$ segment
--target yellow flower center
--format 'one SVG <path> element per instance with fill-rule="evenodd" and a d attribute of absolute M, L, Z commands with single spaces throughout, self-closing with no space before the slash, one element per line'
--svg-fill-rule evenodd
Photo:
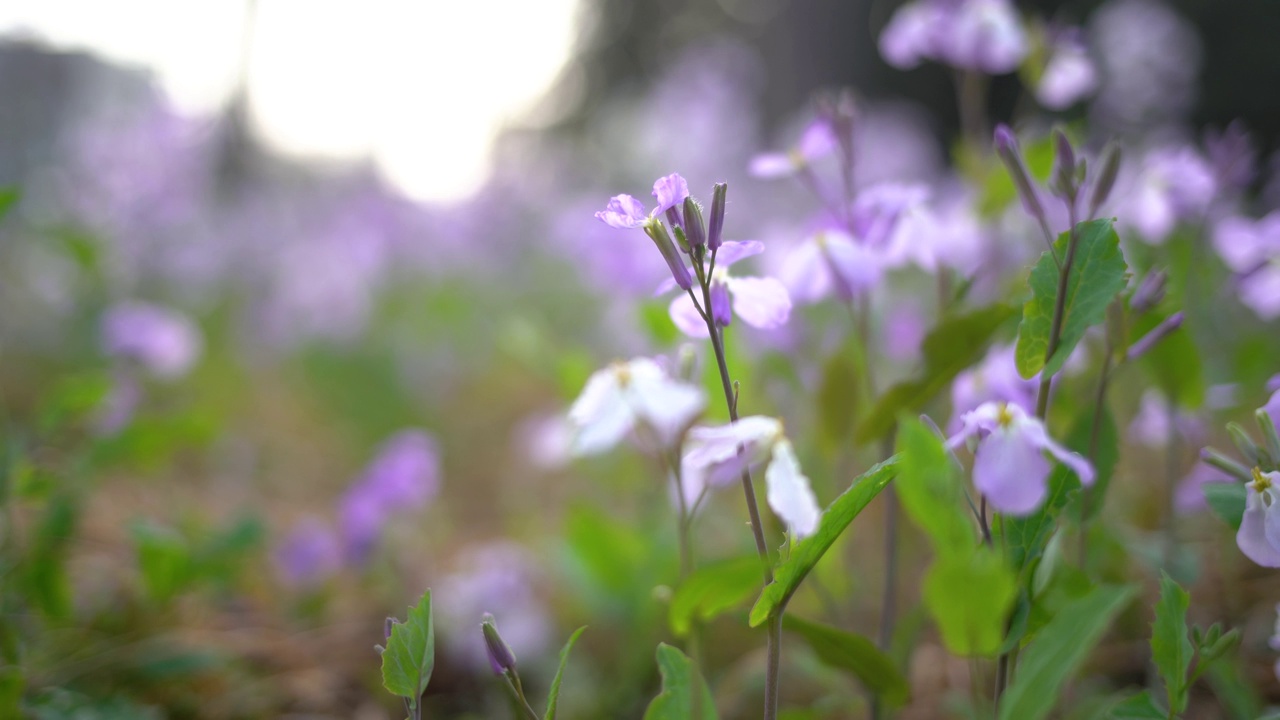
<path fill-rule="evenodd" d="M 629 365 L 626 363 L 618 361 L 611 365 L 619 386 L 625 388 L 631 383 L 631 373 Z"/>
<path fill-rule="evenodd" d="M 1007 428 L 1014 420 L 1013 414 L 1009 411 L 1007 403 L 1000 403 L 997 419 L 998 424 L 1003 428 Z"/>
<path fill-rule="evenodd" d="M 1257 466 L 1252 469 L 1253 481 L 1251 485 L 1254 490 L 1260 493 L 1264 492 L 1272 487 L 1272 483 L 1271 479 L 1263 474 Z"/>

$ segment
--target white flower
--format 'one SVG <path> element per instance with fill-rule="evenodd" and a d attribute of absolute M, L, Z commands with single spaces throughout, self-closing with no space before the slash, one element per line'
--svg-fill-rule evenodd
<path fill-rule="evenodd" d="M 598 371 L 589 378 L 582 393 L 570 409 L 568 417 L 576 432 L 572 445 L 572 453 L 580 456 L 603 452 L 612 448 L 639 423 L 652 430 L 663 447 L 670 447 L 702 411 L 707 403 L 703 391 L 694 385 L 671 379 L 656 362 L 648 358 L 637 358 L 625 363 L 619 362 Z"/>

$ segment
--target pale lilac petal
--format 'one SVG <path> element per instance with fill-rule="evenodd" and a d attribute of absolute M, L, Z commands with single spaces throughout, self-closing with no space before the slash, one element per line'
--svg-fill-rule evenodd
<path fill-rule="evenodd" d="M 661 213 L 684 202 L 685 198 L 690 195 L 686 180 L 678 174 L 673 174 L 660 178 L 654 184 L 652 193 L 657 203 L 656 213 Z"/>
<path fill-rule="evenodd" d="M 1237 535 L 1237 543 L 1242 553 L 1259 565 L 1273 568 L 1280 567 L 1280 551 L 1267 538 L 1269 519 L 1269 509 L 1265 507 L 1262 497 L 1250 484 L 1247 490 L 1246 507 Z"/>
<path fill-rule="evenodd" d="M 716 253 L 716 268 L 722 268 L 727 267 L 745 258 L 760 254 L 764 251 L 764 244 L 758 241 L 724 241 Z"/>
<path fill-rule="evenodd" d="M 949 449 L 954 450 L 965 444 L 967 440 L 978 435 L 983 432 L 991 432 L 999 426 L 999 422 L 1002 402 L 985 402 L 974 409 L 963 414 L 959 417 L 961 429 L 945 442 Z"/>
<path fill-rule="evenodd" d="M 1043 437 L 1044 447 L 1053 456 L 1075 473 L 1082 485 L 1091 486 L 1095 479 L 1095 471 L 1091 463 L 1081 455 L 1064 447 L 1046 435 Z"/>
<path fill-rule="evenodd" d="M 671 447 L 683 432 L 687 429 L 706 406 L 706 396 L 700 387 L 670 378 L 655 361 L 647 358 L 639 358 L 629 363 L 630 380 L 626 388 L 628 400 L 634 410 L 659 436 L 659 441 L 666 447 Z"/>
<path fill-rule="evenodd" d="M 1260 269 L 1247 275 L 1239 281 L 1237 290 L 1241 301 L 1263 320 L 1272 320 L 1280 316 L 1280 263 L 1272 261 Z"/>
<path fill-rule="evenodd" d="M 689 337 L 698 338 L 708 338 L 709 335 L 706 324 L 690 296 L 686 293 L 675 297 L 669 307 L 669 314 L 676 326 Z"/>
<path fill-rule="evenodd" d="M 975 488 L 987 497 L 995 510 L 1013 515 L 1025 515 L 1035 510 L 1043 501 L 1047 494 L 1047 478 L 1050 466 L 1042 453 L 1042 448 L 1032 442 L 1026 435 L 1011 428 L 1002 428 L 991 433 L 980 441 L 974 458 L 973 477 Z"/>
<path fill-rule="evenodd" d="M 801 137 L 797 149 L 797 154 L 808 163 L 821 158 L 832 152 L 838 144 L 838 140 L 830 125 L 823 121 L 815 121 L 808 126 Z"/>
<path fill-rule="evenodd" d="M 577 430 L 572 446 L 572 452 L 579 456 L 601 453 L 615 447 L 630 430 L 634 423 L 634 414 L 619 384 L 617 367 L 611 366 L 594 373 L 588 380 L 582 393 L 571 407 L 567 417 Z"/>
<path fill-rule="evenodd" d="M 919 354 L 926 331 L 926 322 L 919 308 L 909 303 L 899 303 L 888 311 L 882 330 L 885 356 L 894 361 L 905 361 L 913 359 Z"/>
<path fill-rule="evenodd" d="M 1267 413 L 1271 418 L 1274 423 L 1280 423 L 1280 388 L 1273 391 L 1266 404 L 1259 409 Z M 1272 383 L 1268 381 L 1268 387 Z"/>
<path fill-rule="evenodd" d="M 887 63 L 899 69 L 910 69 L 916 67 L 923 59 L 937 57 L 937 36 L 939 15 L 936 4 L 927 0 L 918 0 L 902 6 L 894 14 L 880 36 L 878 44 L 881 54 Z"/>
<path fill-rule="evenodd" d="M 1015 71 L 1029 52 L 1029 44 L 1016 9 L 1006 0 L 967 0 L 957 6 L 950 25 L 946 30 L 946 59 L 952 66 L 994 74 L 1003 74 Z"/>
<path fill-rule="evenodd" d="M 1259 494 L 1262 500 L 1262 505 L 1264 509 L 1264 537 L 1273 549 L 1280 551 L 1280 493 L 1275 484 L 1280 482 L 1280 472 L 1269 472 L 1264 474 L 1273 485 Z"/>
<path fill-rule="evenodd" d="M 1195 513 L 1206 508 L 1207 504 L 1204 495 L 1204 486 L 1209 483 L 1222 482 L 1229 482 L 1232 480 L 1219 470 L 1203 462 L 1199 462 L 1192 469 L 1179 483 L 1175 492 L 1175 508 L 1178 514 L 1183 515 Z"/>
<path fill-rule="evenodd" d="M 817 241 L 834 273 L 834 285 L 842 299 L 847 300 L 860 295 L 878 285 L 883 273 L 883 262 L 881 257 L 866 246 L 858 243 L 845 233 L 837 232 L 828 232 L 819 236 Z"/>
<path fill-rule="evenodd" d="M 727 460 L 737 455 L 739 446 L 744 446 L 753 464 L 763 460 L 768 449 L 782 433 L 781 423 L 775 418 L 764 416 L 746 416 L 735 422 L 718 426 L 698 426 L 690 430 L 687 445 L 686 459 L 695 466 L 706 466 Z"/>
<path fill-rule="evenodd" d="M 791 306 L 791 302 L 785 287 L 777 279 L 752 277 L 738 278 L 728 277 L 725 281 L 732 296 L 734 312 L 748 324 L 761 329 L 773 329 L 788 322 Z"/>
<path fill-rule="evenodd" d="M 202 352 L 203 340 L 198 328 L 187 316 L 171 309 L 139 301 L 127 301 L 113 306 L 104 315 L 101 322 L 102 348 L 107 355 L 136 361 L 158 379 L 173 380 L 185 375 L 194 365 Z"/>
<path fill-rule="evenodd" d="M 797 169 L 797 165 L 793 157 L 786 153 L 778 153 L 766 153 L 755 156 L 750 162 L 748 169 L 749 174 L 754 177 L 764 179 L 771 179 L 793 175 Z"/>
<path fill-rule="evenodd" d="M 784 259 L 778 274 L 781 281 L 794 301 L 807 304 L 816 302 L 828 296 L 832 290 L 832 276 L 828 261 L 818 243 L 811 239 L 795 247 Z"/>
<path fill-rule="evenodd" d="M 631 229 L 641 226 L 647 218 L 643 205 L 631 195 L 622 194 L 611 198 L 604 211 L 597 212 L 595 216 L 609 226 L 619 229 Z"/>
<path fill-rule="evenodd" d="M 709 290 L 711 315 L 716 324 L 722 327 L 730 325 L 732 320 L 732 312 L 730 302 L 728 285 L 726 281 L 713 280 Z"/>
<path fill-rule="evenodd" d="M 1051 57 L 1036 89 L 1036 96 L 1045 107 L 1056 110 L 1065 109 L 1094 92 L 1098 86 L 1097 71 L 1093 62 L 1083 47 L 1075 44 L 1068 44 L 1058 48 Z"/>
<path fill-rule="evenodd" d="M 794 538 L 798 540 L 813 534 L 818 527 L 821 511 L 808 479 L 802 472 L 790 442 L 784 438 L 774 443 L 772 458 L 766 471 L 767 503 L 783 521 Z"/>
<path fill-rule="evenodd" d="M 1279 249 L 1275 240 L 1267 242 L 1259 232 L 1258 223 L 1246 218 L 1232 216 L 1221 220 L 1217 224 L 1211 237 L 1214 248 L 1227 266 L 1235 272 L 1246 272 L 1254 269 L 1270 254 Z"/>

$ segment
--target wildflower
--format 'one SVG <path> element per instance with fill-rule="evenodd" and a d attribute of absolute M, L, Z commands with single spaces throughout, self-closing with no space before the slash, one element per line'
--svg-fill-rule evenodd
<path fill-rule="evenodd" d="M 1174 504 L 1176 512 L 1181 515 L 1188 515 L 1204 509 L 1207 505 L 1204 494 L 1204 486 L 1211 483 L 1229 482 L 1232 480 L 1220 470 L 1204 462 L 1197 462 L 1192 469 L 1179 483 L 1175 491 Z"/>
<path fill-rule="evenodd" d="M 754 177 L 768 179 L 790 176 L 807 168 L 815 161 L 827 156 L 837 147 L 838 140 L 830 124 L 822 118 L 809 123 L 795 147 L 786 152 L 772 152 L 758 155 L 751 160 L 748 171 Z"/>
<path fill-rule="evenodd" d="M 277 548 L 274 557 L 277 573 L 285 584 L 296 587 L 314 587 L 337 572 L 342 562 L 342 549 L 338 538 L 328 525 L 317 518 L 309 517 L 297 523 Z"/>
<path fill-rule="evenodd" d="M 692 281 L 666 226 L 657 215 L 666 213 L 673 226 L 680 226 L 683 222 L 677 208 L 689 195 L 686 181 L 679 174 L 671 174 L 655 181 L 652 192 L 658 204 L 651 213 L 646 215 L 643 204 L 630 195 L 622 194 L 612 197 L 605 209 L 596 213 L 597 218 L 611 227 L 622 229 L 642 228 L 655 244 L 669 267 L 674 281 L 683 289 L 691 287 Z"/>
<path fill-rule="evenodd" d="M 717 252 L 715 266 L 710 279 L 710 294 L 711 306 L 703 309 L 711 314 L 713 321 L 720 327 L 730 325 L 734 313 L 750 325 L 762 329 L 772 329 L 785 324 L 790 316 L 791 300 L 786 288 L 778 279 L 766 277 L 736 277 L 729 275 L 727 268 L 737 261 L 763 252 L 763 244 L 757 241 L 724 241 Z M 708 337 L 707 326 L 689 294 L 680 294 L 670 304 L 669 313 L 677 327 L 691 337 Z M 670 283 L 664 283 L 659 292 L 670 289 Z"/>
<path fill-rule="evenodd" d="M 502 618 L 501 638 L 513 662 L 517 656 L 536 660 L 544 657 L 551 645 L 553 628 L 549 611 L 538 590 L 541 579 L 541 560 L 522 546 L 510 541 L 497 541 L 464 549 L 451 563 L 452 571 L 440 578 L 433 587 L 433 601 L 440 627 L 473 627 L 478 611 L 482 610 Z M 448 653 L 476 670 L 495 667 L 490 647 L 482 635 L 468 632 L 443 635 L 442 640 Z"/>
<path fill-rule="evenodd" d="M 1004 345 L 991 348 L 981 363 L 959 374 L 952 385 L 952 400 L 953 412 L 950 427 L 953 433 L 961 428 L 963 416 L 984 404 L 995 402 L 1014 404 L 1029 413 L 1034 407 L 1039 385 L 1038 378 L 1024 379 L 1017 370 L 1014 345 Z"/>
<path fill-rule="evenodd" d="M 915 0 L 898 9 L 881 35 L 879 45 L 882 55 L 888 63 L 901 69 L 911 69 L 926 59 L 942 62 L 957 68 L 993 74 L 1003 74 L 1015 71 L 1028 54 L 1028 41 L 1015 8 L 1006 0 Z"/>
<path fill-rule="evenodd" d="M 1240 301 L 1266 321 L 1280 316 L 1280 211 L 1275 211 L 1258 220 L 1236 217 L 1223 218 L 1217 225 L 1212 237 L 1213 245 L 1226 265 L 1237 273 L 1236 288 Z"/>
<path fill-rule="evenodd" d="M 781 281 L 798 302 L 813 303 L 834 293 L 842 300 L 852 299 L 878 284 L 883 272 L 882 261 L 871 249 L 859 243 L 848 233 L 835 229 L 818 231 L 803 242 L 786 258 L 779 273 Z"/>
<path fill-rule="evenodd" d="M 1253 479 L 1246 483 L 1246 506 L 1237 535 L 1237 543 L 1242 552 L 1257 564 L 1266 567 L 1280 567 L 1280 514 L 1277 510 L 1277 505 L 1280 501 L 1280 490 L 1274 486 L 1280 479 L 1280 472 L 1263 472 L 1255 467 L 1252 471 Z"/>
<path fill-rule="evenodd" d="M 821 513 L 808 479 L 802 472 L 790 441 L 784 436 L 782 423 L 774 417 L 749 416 L 727 425 L 716 427 L 696 427 L 691 430 L 683 464 L 687 492 L 696 498 L 705 487 L 727 485 L 752 466 L 768 463 L 765 476 L 767 488 L 766 498 L 769 505 L 798 540 L 816 532 Z"/>
<path fill-rule="evenodd" d="M 618 362 L 596 372 L 589 378 L 582 393 L 570 409 L 568 418 L 576 433 L 571 445 L 574 455 L 598 454 L 613 447 L 640 423 L 655 434 L 662 447 L 671 447 L 705 407 L 706 399 L 702 390 L 696 386 L 672 379 L 653 359 L 637 358 L 625 363 Z"/>
<path fill-rule="evenodd" d="M 976 435 L 979 439 L 974 456 L 973 477 L 975 487 L 990 500 L 996 510 L 1013 515 L 1026 515 L 1035 510 L 1045 500 L 1050 465 L 1044 455 L 1045 450 L 1073 471 L 1083 485 L 1092 485 L 1094 478 L 1093 466 L 1084 458 L 1068 450 L 1050 438 L 1043 424 L 1017 405 L 1003 402 L 988 402 L 961 417 L 962 431 L 948 440 L 948 447 L 954 449 Z"/>
<path fill-rule="evenodd" d="M 1098 72 L 1084 45 L 1079 28 L 1071 28 L 1058 34 L 1053 43 L 1049 58 L 1035 91 L 1036 97 L 1045 107 L 1055 110 L 1065 109 L 1094 92 L 1098 86 Z"/>
<path fill-rule="evenodd" d="M 1175 432 L 1192 444 L 1199 443 L 1205 432 L 1202 421 L 1194 414 L 1175 409 L 1171 418 L 1168 400 L 1158 390 L 1148 390 L 1142 397 L 1138 412 L 1130 424 L 1129 431 L 1138 442 L 1151 447 L 1163 447 L 1169 443 Z"/>
<path fill-rule="evenodd" d="M 1167 147 L 1151 151 L 1144 157 L 1142 166 L 1133 179 L 1124 208 L 1118 214 L 1132 224 L 1142 239 L 1151 244 L 1161 245 L 1180 221 L 1199 218 L 1206 210 L 1216 191 L 1217 185 L 1212 169 L 1194 148 L 1187 147 Z"/>
<path fill-rule="evenodd" d="M 363 562 L 374 547 L 386 522 L 396 514 L 424 507 L 439 490 L 439 459 L 435 442 L 426 432 L 419 430 L 404 430 L 385 442 L 374 459 L 342 497 L 339 508 L 339 521 L 349 560 L 358 563 Z"/>
<path fill-rule="evenodd" d="M 156 377 L 163 379 L 175 379 L 187 374 L 198 358 L 202 348 L 202 341 L 198 330 L 189 318 L 175 311 L 156 305 L 135 301 L 116 304 L 104 316 L 101 322 L 102 347 L 105 353 L 111 356 L 135 361 Z"/>
<path fill-rule="evenodd" d="M 492 614 L 486 612 L 482 617 L 481 627 L 486 650 L 490 664 L 496 674 L 500 675 L 506 672 L 516 670 L 516 659 L 512 650 L 502 638 L 497 629 L 496 620 Z"/>

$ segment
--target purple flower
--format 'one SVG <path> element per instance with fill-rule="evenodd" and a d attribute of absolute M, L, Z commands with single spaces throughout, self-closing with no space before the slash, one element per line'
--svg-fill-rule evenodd
<path fill-rule="evenodd" d="M 796 539 L 801 539 L 816 531 L 822 512 L 812 491 L 809 480 L 802 472 L 790 441 L 784 437 L 782 423 L 774 417 L 749 416 L 727 425 L 716 427 L 696 427 L 691 430 L 682 463 L 686 495 L 695 500 L 706 488 L 726 485 L 739 477 L 744 470 L 768 461 L 766 472 L 767 502 Z"/>
<path fill-rule="evenodd" d="M 502 639 L 512 654 L 529 659 L 542 657 L 550 648 L 552 629 L 549 613 L 536 588 L 539 558 L 513 542 L 500 541 L 466 549 L 453 563 L 457 570 L 438 579 L 433 590 L 433 602 L 438 613 L 438 626 L 442 628 L 472 628 L 485 611 L 502 619 Z M 442 640 L 449 652 L 476 670 L 492 669 L 488 647 L 481 634 L 473 632 L 447 633 L 442 631 Z"/>
<path fill-rule="evenodd" d="M 705 395 L 699 387 L 672 379 L 650 358 L 637 358 L 625 363 L 616 363 L 593 374 L 588 380 L 582 393 L 570 409 L 568 417 L 576 432 L 572 447 L 575 455 L 586 455 L 608 451 L 639 424 L 655 434 L 661 448 L 671 448 L 707 405 Z"/>
<path fill-rule="evenodd" d="M 274 561 L 278 576 L 287 585 L 295 587 L 313 587 L 330 577 L 340 569 L 342 562 L 342 549 L 338 537 L 328 525 L 317 518 L 309 517 L 297 523 L 277 548 L 274 554 Z"/>
<path fill-rule="evenodd" d="M 1270 320 L 1280 315 L 1280 211 L 1276 211 L 1258 220 L 1236 217 L 1228 217 L 1218 222 L 1212 236 L 1213 245 L 1226 265 L 1238 274 L 1236 286 L 1241 301 L 1263 319 Z"/>
<path fill-rule="evenodd" d="M 1203 462 L 1198 462 L 1192 469 L 1179 483 L 1175 492 L 1175 509 L 1178 514 L 1185 515 L 1191 514 L 1205 509 L 1207 504 L 1204 495 L 1204 485 L 1211 483 L 1230 482 L 1231 478 L 1227 476 L 1221 471 Z"/>
<path fill-rule="evenodd" d="M 789 254 L 779 270 L 779 278 L 794 300 L 804 303 L 814 303 L 833 294 L 846 301 L 860 295 L 878 284 L 883 272 L 883 260 L 871 249 L 855 241 L 852 236 L 839 230 L 822 230 L 812 235 Z"/>
<path fill-rule="evenodd" d="M 1122 221 L 1131 223 L 1142 239 L 1151 244 L 1162 244 L 1180 221 L 1199 219 L 1207 209 L 1217 189 L 1217 184 L 1211 168 L 1195 149 L 1188 147 L 1165 147 L 1148 152 L 1143 159 L 1141 168 L 1133 178 L 1127 195 L 1118 214 Z"/>
<path fill-rule="evenodd" d="M 640 227 L 648 218 L 642 203 L 630 195 L 622 194 L 614 197 L 607 203 L 605 211 L 596 212 L 596 217 L 609 226 L 620 229 L 631 229 Z"/>
<path fill-rule="evenodd" d="M 882 55 L 888 63 L 902 69 L 909 69 L 928 59 L 945 63 L 957 68 L 993 74 L 1003 74 L 1015 71 L 1025 58 L 1029 50 L 1027 38 L 1015 9 L 1007 0 L 915 0 L 898 9 L 881 35 L 879 44 Z"/>
<path fill-rule="evenodd" d="M 1027 515 L 1041 505 L 1048 493 L 1047 481 L 1051 466 L 1044 455 L 1046 451 L 1073 471 L 1085 486 L 1094 482 L 1094 468 L 1085 458 L 1068 450 L 1050 438 L 1043 424 L 1017 405 L 1001 402 L 989 402 L 964 415 L 960 432 L 948 440 L 947 446 L 953 450 L 974 436 L 978 438 L 973 467 L 974 487 L 989 499 L 995 510 L 1013 515 Z"/>
<path fill-rule="evenodd" d="M 1280 490 L 1274 486 L 1280 479 L 1280 472 L 1262 472 L 1257 468 L 1253 468 L 1253 481 L 1246 483 L 1247 493 L 1245 511 L 1237 535 L 1237 544 L 1244 554 L 1259 565 L 1273 568 L 1280 567 L 1280 511 L 1277 507 L 1280 502 Z"/>
<path fill-rule="evenodd" d="M 604 210 L 596 213 L 596 217 L 612 227 L 620 229 L 642 228 L 658 248 L 669 268 L 675 283 L 683 289 L 691 288 L 692 280 L 666 227 L 657 216 L 661 213 L 666 213 L 673 226 L 679 226 L 682 222 L 677 206 L 689 195 L 686 181 L 676 173 L 655 180 L 652 193 L 658 203 L 652 213 L 645 215 L 643 205 L 633 197 L 624 194 L 613 197 Z"/>
<path fill-rule="evenodd" d="M 1071 28 L 1058 34 L 1054 41 L 1048 61 L 1035 91 L 1037 99 L 1048 109 L 1062 110 L 1093 93 L 1098 87 L 1097 70 L 1085 47 L 1078 28 Z"/>
<path fill-rule="evenodd" d="M 993 402 L 1008 403 L 1018 406 L 1025 412 L 1031 412 L 1034 407 L 1039 384 L 1037 379 L 1023 379 L 1017 370 L 1014 345 L 1005 345 L 991 348 L 980 364 L 959 374 L 952 385 L 952 396 L 953 412 L 949 427 L 953 433 L 962 427 L 962 417 L 982 405 Z"/>
<path fill-rule="evenodd" d="M 101 322 L 102 348 L 107 355 L 136 361 L 155 376 L 164 379 L 176 379 L 186 374 L 200 355 L 202 342 L 198 329 L 187 317 L 173 310 L 142 302 L 132 301 L 115 305 L 104 316 Z"/>
<path fill-rule="evenodd" d="M 807 126 L 796 146 L 787 152 L 774 152 L 757 155 L 750 161 L 749 172 L 754 177 L 769 179 L 790 176 L 806 168 L 816 161 L 830 154 L 836 147 L 838 142 L 830 124 L 823 119 L 816 119 Z"/>
<path fill-rule="evenodd" d="M 728 274 L 727 268 L 737 261 L 764 252 L 763 244 L 757 241 L 725 241 L 717 252 L 715 269 L 710 280 L 712 306 L 710 310 L 716 323 L 722 326 L 729 325 L 734 313 L 751 326 L 763 329 L 772 329 L 785 324 L 790 316 L 791 300 L 785 286 L 777 279 L 765 277 L 733 277 Z M 677 296 L 670 305 L 669 313 L 678 328 L 691 337 L 708 337 L 707 327 L 688 293 Z M 670 289 L 670 283 L 664 283 L 659 292 Z"/>
<path fill-rule="evenodd" d="M 405 429 L 384 443 L 373 460 L 340 500 L 339 521 L 349 558 L 356 563 L 362 562 L 372 550 L 381 534 L 383 527 L 394 515 L 420 509 L 439 491 L 439 460 L 435 442 L 425 431 Z"/>
<path fill-rule="evenodd" d="M 141 398 L 141 389 L 134 373 L 120 372 L 115 374 L 105 397 L 95 413 L 93 424 L 93 432 L 100 437 L 114 436 L 128 426 L 133 419 Z"/>
<path fill-rule="evenodd" d="M 1158 390 L 1148 390 L 1142 397 L 1138 412 L 1130 424 L 1129 432 L 1137 441 L 1151 447 L 1163 447 L 1167 445 L 1175 431 L 1191 444 L 1197 444 L 1204 433 L 1203 423 L 1195 415 L 1178 410 L 1170 417 L 1168 400 Z"/>

